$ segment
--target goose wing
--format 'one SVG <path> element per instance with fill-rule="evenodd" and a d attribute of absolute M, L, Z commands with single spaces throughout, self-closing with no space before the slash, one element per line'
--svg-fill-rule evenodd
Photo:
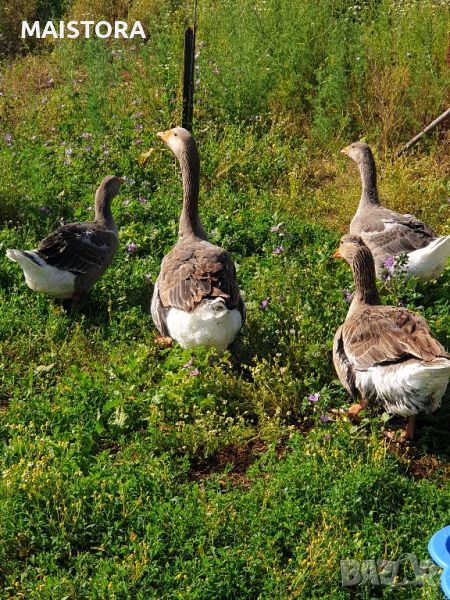
<path fill-rule="evenodd" d="M 368 219 L 364 225 L 360 234 L 369 247 L 376 247 L 378 253 L 385 257 L 390 256 L 396 256 L 402 253 L 408 253 L 423 247 L 427 245 L 436 238 L 434 231 L 424 223 L 418 220 L 414 216 L 407 214 L 400 214 L 390 210 L 382 208 L 378 219 Z"/>
<path fill-rule="evenodd" d="M 244 320 L 244 309 L 237 282 L 235 266 L 228 252 L 203 240 L 194 242 L 177 244 L 164 258 L 158 280 L 158 293 L 162 306 L 176 308 L 186 312 L 190 312 L 205 299 L 223 298 L 228 309 L 238 308 Z"/>
<path fill-rule="evenodd" d="M 345 352 L 343 338 L 343 326 L 340 326 L 336 332 L 333 344 L 333 363 L 339 379 L 342 384 L 347 390 L 354 400 L 358 397 L 358 391 L 356 387 L 356 377 L 354 368 Z"/>
<path fill-rule="evenodd" d="M 432 336 L 427 323 L 422 317 L 404 308 L 381 306 L 370 306 L 356 312 L 343 326 L 342 338 L 346 356 L 355 369 L 363 370 L 378 364 L 395 362 L 410 358 L 415 358 L 426 361 L 430 361 L 439 356 L 446 356 L 445 350 L 437 340 Z"/>
<path fill-rule="evenodd" d="M 112 257 L 117 249 L 118 242 L 117 235 L 113 232 L 100 227 L 97 223 L 76 223 L 61 227 L 44 239 L 40 244 L 37 251 L 40 256 L 51 266 L 77 274 L 84 274 L 93 269 L 102 268 Z"/>

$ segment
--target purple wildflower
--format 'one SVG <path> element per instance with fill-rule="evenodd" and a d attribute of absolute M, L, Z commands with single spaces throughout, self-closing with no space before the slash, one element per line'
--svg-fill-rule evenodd
<path fill-rule="evenodd" d="M 134 142 L 135 145 L 139 145 L 142 144 L 143 140 L 139 138 L 137 139 L 135 139 Z"/>
<path fill-rule="evenodd" d="M 279 233 L 282 228 L 284 227 L 284 223 L 281 222 L 276 225 L 272 227 L 271 226 L 270 232 L 273 233 Z"/>
<path fill-rule="evenodd" d="M 277 255 L 281 255 L 284 251 L 284 247 L 281 245 L 277 246 L 275 246 L 277 247 L 273 250 L 272 255 L 276 256 Z"/>
<path fill-rule="evenodd" d="M 109 150 L 107 144 L 102 144 L 101 147 L 103 151 L 104 156 L 105 155 L 109 155 Z"/>
<path fill-rule="evenodd" d="M 122 203 L 123 206 L 129 206 L 131 201 L 130 199 L 125 199 Z"/>
<path fill-rule="evenodd" d="M 86 139 L 90 139 L 92 138 L 92 134 L 88 132 L 83 132 L 81 135 L 82 138 L 88 140 Z"/>
<path fill-rule="evenodd" d="M 342 291 L 344 299 L 345 302 L 349 304 L 352 300 L 353 296 L 353 294 L 347 289 L 342 290 Z"/>
<path fill-rule="evenodd" d="M 200 371 L 196 368 L 194 369 L 193 369 L 189 372 L 189 376 L 191 377 L 195 377 L 199 375 L 200 373 Z"/>
<path fill-rule="evenodd" d="M 311 403 L 317 403 L 320 397 L 320 392 L 316 392 L 318 393 L 314 393 L 309 396 L 308 399 Z"/>
<path fill-rule="evenodd" d="M 127 185 L 131 186 L 135 184 L 135 180 L 130 178 L 126 176 L 123 177 L 125 178 L 123 178 L 126 184 Z"/>
<path fill-rule="evenodd" d="M 147 198 L 143 197 L 141 197 L 140 196 L 139 201 L 142 204 L 146 204 L 147 202 Z"/>
<path fill-rule="evenodd" d="M 328 440 L 329 440 L 331 436 L 329 434 L 325 434 L 323 437 L 323 439 Z"/>
<path fill-rule="evenodd" d="M 69 148 L 66 148 L 64 152 L 66 157 L 70 157 L 72 155 L 73 151 L 71 147 L 67 147 Z"/>
<path fill-rule="evenodd" d="M 127 248 L 128 252 L 132 253 L 136 252 L 137 249 L 137 245 L 133 242 L 132 242 L 128 244 Z"/>
<path fill-rule="evenodd" d="M 320 417 L 321 422 L 325 424 L 330 422 L 331 420 L 332 419 L 328 416 L 324 414 L 323 413 Z"/>
<path fill-rule="evenodd" d="M 143 130 L 144 126 L 140 123 L 138 123 L 135 125 L 135 129 L 138 130 Z"/>
<path fill-rule="evenodd" d="M 85 147 L 84 150 L 84 151 L 89 153 L 90 152 L 92 151 L 92 146 L 89 145 Z"/>
<path fill-rule="evenodd" d="M 191 357 L 188 362 L 183 365 L 182 368 L 185 369 L 191 369 L 191 368 L 193 364 L 193 358 Z"/>
<path fill-rule="evenodd" d="M 386 269 L 392 269 L 395 265 L 395 258 L 392 256 L 386 258 L 383 264 Z"/>
<path fill-rule="evenodd" d="M 67 166 L 71 164 L 71 163 L 70 159 L 65 159 L 63 162 L 63 164 Z"/>
<path fill-rule="evenodd" d="M 259 307 L 262 311 L 267 309 L 269 304 L 269 298 L 268 298 L 261 301 Z"/>

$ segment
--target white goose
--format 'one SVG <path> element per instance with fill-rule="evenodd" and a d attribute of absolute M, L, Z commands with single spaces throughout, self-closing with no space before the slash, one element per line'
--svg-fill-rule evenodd
<path fill-rule="evenodd" d="M 350 157 L 359 167 L 362 184 L 362 192 L 359 206 L 350 224 L 350 233 L 361 237 L 372 252 L 374 259 L 378 278 L 388 269 L 392 272 L 394 261 L 385 262 L 388 258 L 395 257 L 405 253 L 408 259 L 405 268 L 408 277 L 414 276 L 423 280 L 434 279 L 440 275 L 445 266 L 450 255 L 450 236 L 437 237 L 431 228 L 411 215 L 398 213 L 381 206 L 378 194 L 376 168 L 374 158 L 370 148 L 366 143 L 356 142 L 340 151 Z"/>
<path fill-rule="evenodd" d="M 96 193 L 95 204 L 95 217 L 93 221 L 63 225 L 44 239 L 36 250 L 25 250 L 9 249 L 5 252 L 10 260 L 18 262 L 24 273 L 26 283 L 32 290 L 44 292 L 54 297 L 65 300 L 72 299 L 72 307 L 77 303 L 81 294 L 86 291 L 96 282 L 111 263 L 118 248 L 118 231 L 112 215 L 111 206 L 112 199 L 116 196 L 123 179 L 115 176 L 109 176 L 104 178 Z"/>
<path fill-rule="evenodd" d="M 333 362 L 340 380 L 351 396 L 360 402 L 350 408 L 349 415 L 356 415 L 372 400 L 378 402 L 390 413 L 408 417 L 408 425 L 400 439 L 413 439 L 416 416 L 421 411 L 432 412 L 438 408 L 450 377 L 450 356 L 432 335 L 425 319 L 405 308 L 382 306 L 376 285 L 374 262 L 371 252 L 360 237 L 348 235 L 343 237 L 334 257 L 345 259 L 352 268 L 355 284 L 355 293 L 344 324 L 339 327 L 335 335 L 333 347 Z"/>
<path fill-rule="evenodd" d="M 155 285 L 151 306 L 151 314 L 154 322 L 161 335 L 173 338 L 184 348 L 199 346 L 214 347 L 219 353 L 223 352 L 234 339 L 243 324 L 245 316 L 244 304 L 239 291 L 234 263 L 227 251 L 208 242 L 198 212 L 200 161 L 194 137 L 185 128 L 178 127 L 157 134 L 169 147 L 178 159 L 182 174 L 184 194 L 179 226 L 179 237 L 175 246 L 163 259 L 159 276 Z"/>

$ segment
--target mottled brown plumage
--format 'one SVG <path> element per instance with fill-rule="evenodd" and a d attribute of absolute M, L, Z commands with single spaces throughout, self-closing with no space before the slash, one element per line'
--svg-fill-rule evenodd
<path fill-rule="evenodd" d="M 169 146 L 178 158 L 182 172 L 184 193 L 182 213 L 180 217 L 179 238 L 175 246 L 163 259 L 159 276 L 155 286 L 151 309 L 152 317 L 159 332 L 165 336 L 170 335 L 167 323 L 167 317 L 170 310 L 175 309 L 189 313 L 193 313 L 206 302 L 222 298 L 224 307 L 229 311 L 238 310 L 243 322 L 245 314 L 244 304 L 239 291 L 234 263 L 227 251 L 207 241 L 207 237 L 198 213 L 199 171 L 199 159 L 194 137 L 185 129 L 177 127 L 166 132 L 158 134 Z"/>
<path fill-rule="evenodd" d="M 442 345 L 433 337 L 425 319 L 405 308 L 381 305 L 376 286 L 374 265 L 371 253 L 360 237 L 351 235 L 342 237 L 340 247 L 335 256 L 344 258 L 352 267 L 355 283 L 355 293 L 344 324 L 339 327 L 335 335 L 333 347 L 333 362 L 340 380 L 353 399 L 362 401 L 364 406 L 368 400 L 375 400 L 381 403 L 388 412 L 412 417 L 421 411 L 433 411 L 438 407 L 450 375 L 450 360 Z M 413 435 L 413 427 L 409 427 L 408 434 Z"/>

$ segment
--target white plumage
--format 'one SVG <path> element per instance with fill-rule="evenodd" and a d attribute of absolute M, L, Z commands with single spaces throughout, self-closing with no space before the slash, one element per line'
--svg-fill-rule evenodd
<path fill-rule="evenodd" d="M 385 410 L 393 414 L 404 416 L 413 416 L 420 410 L 427 412 L 434 412 L 440 405 L 441 399 L 446 389 L 450 375 L 450 360 L 442 358 L 428 363 L 417 360 L 411 360 L 398 364 L 373 366 L 364 371 L 356 371 L 356 386 L 360 393 L 362 398 L 375 398 L 384 405 Z"/>
<path fill-rule="evenodd" d="M 235 337 L 242 325 L 242 318 L 240 312 L 236 309 L 229 310 L 221 297 L 213 300 L 205 300 L 191 313 L 174 308 L 169 309 L 166 320 L 167 327 L 170 337 L 177 340 L 182 348 L 191 348 L 196 346 L 215 347 L 219 353 L 223 353 Z"/>
<path fill-rule="evenodd" d="M 445 236 L 436 239 L 424 247 L 409 253 L 408 256 L 408 262 L 406 267 L 408 276 L 418 277 L 424 280 L 435 279 L 441 274 L 447 262 L 450 252 L 450 236 Z"/>
<path fill-rule="evenodd" d="M 73 296 L 75 288 L 75 275 L 69 271 L 56 268 L 48 264 L 34 251 L 27 251 L 27 253 L 20 250 L 12 249 L 8 249 L 6 252 L 7 257 L 11 260 L 18 263 L 22 269 L 25 276 L 25 280 L 29 288 L 35 291 L 41 291 L 60 299 L 68 299 Z"/>

